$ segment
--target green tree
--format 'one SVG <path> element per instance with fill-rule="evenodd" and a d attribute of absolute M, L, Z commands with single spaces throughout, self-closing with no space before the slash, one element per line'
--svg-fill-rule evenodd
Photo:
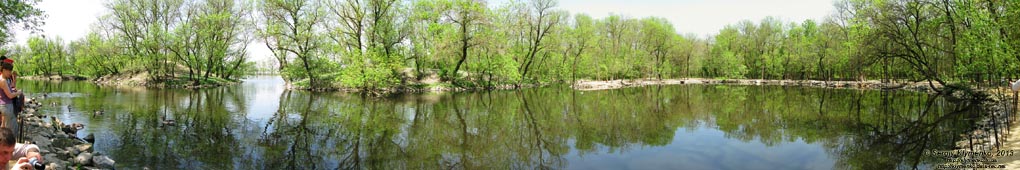
<path fill-rule="evenodd" d="M 96 77 L 113 74 L 120 74 L 126 62 L 123 52 L 118 49 L 115 45 L 116 44 L 115 40 L 105 38 L 96 33 L 91 33 L 82 39 L 76 41 L 70 45 L 70 48 L 76 50 L 72 53 L 76 59 L 75 66 L 81 70 L 83 74 Z"/>
<path fill-rule="evenodd" d="M 13 34 L 11 29 L 20 24 L 23 29 L 35 31 L 39 31 L 38 28 L 44 23 L 43 20 L 46 16 L 43 11 L 35 7 L 38 4 L 39 0 L 7 0 L 3 1 L 0 1 L 0 47 L 9 41 Z"/>
<path fill-rule="evenodd" d="M 673 27 L 666 19 L 651 17 L 643 19 L 642 20 L 641 30 L 643 34 L 642 37 L 643 47 L 654 62 L 654 69 L 650 71 L 655 72 L 655 77 L 661 79 L 663 72 L 667 71 L 663 67 L 670 65 L 670 63 L 666 63 L 667 55 L 675 54 L 672 52 L 678 43 L 679 39 L 675 29 Z M 676 57 L 677 56 L 673 56 L 669 58 Z"/>
<path fill-rule="evenodd" d="M 60 75 L 66 71 L 65 63 L 68 63 L 68 53 L 63 41 L 60 37 L 52 38 L 49 39 L 41 37 L 33 36 L 28 39 L 28 47 L 30 51 L 30 58 L 26 65 L 29 69 L 27 70 L 35 70 L 35 73 L 30 73 L 27 75 L 44 75 L 48 76 L 55 75 Z"/>
<path fill-rule="evenodd" d="M 525 34 L 522 38 L 526 39 L 527 43 L 527 51 L 526 55 L 521 57 L 521 62 L 520 70 L 522 78 L 527 79 L 528 74 L 532 66 L 536 60 L 536 56 L 545 48 L 542 43 L 543 40 L 547 38 L 555 26 L 560 22 L 561 18 L 557 16 L 553 10 L 558 3 L 554 0 L 530 0 L 526 8 L 522 11 L 527 27 Z"/>
<path fill-rule="evenodd" d="M 451 20 L 458 28 L 459 38 L 459 57 L 452 71 L 443 76 L 450 80 L 454 79 L 459 76 L 459 71 L 461 67 L 467 59 L 469 55 L 469 49 L 477 44 L 475 41 L 475 36 L 477 28 L 484 21 L 485 13 L 484 3 L 474 0 L 454 0 L 451 5 L 449 13 L 445 14 L 449 20 Z"/>
<path fill-rule="evenodd" d="M 319 34 L 316 30 L 320 28 L 326 12 L 318 1 L 310 1 L 300 0 L 296 1 L 270 0 L 259 5 L 259 12 L 263 14 L 260 24 L 261 26 L 259 34 L 273 53 L 275 57 L 282 61 L 280 66 L 284 68 L 284 76 L 293 81 L 300 76 L 307 79 L 309 87 L 320 86 L 317 75 L 321 75 L 323 70 L 319 70 L 326 60 L 320 56 L 322 44 Z M 299 66 L 292 66 L 290 60 L 294 60 Z"/>

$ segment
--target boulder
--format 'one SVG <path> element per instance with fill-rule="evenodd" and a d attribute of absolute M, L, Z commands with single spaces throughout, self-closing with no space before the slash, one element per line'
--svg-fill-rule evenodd
<path fill-rule="evenodd" d="M 46 148 L 39 148 L 39 153 L 45 155 L 45 154 L 49 154 L 53 152 L 52 151 Z"/>
<path fill-rule="evenodd" d="M 95 137 L 93 133 L 89 133 L 85 138 L 82 138 L 86 141 L 90 143 L 94 143 L 95 141 Z"/>
<path fill-rule="evenodd" d="M 81 141 L 76 139 L 70 138 L 56 138 L 58 139 L 53 139 L 51 146 L 52 147 L 57 147 L 61 148 L 72 147 L 79 144 L 83 144 L 84 142 Z"/>
<path fill-rule="evenodd" d="M 69 136 L 67 134 L 63 133 L 58 133 L 54 135 L 56 139 L 57 138 L 68 138 Z"/>
<path fill-rule="evenodd" d="M 78 151 L 83 152 L 91 152 L 93 151 L 92 144 L 79 144 L 74 146 Z"/>
<path fill-rule="evenodd" d="M 73 162 L 78 165 L 91 165 L 92 161 L 92 157 L 91 153 L 86 152 L 82 152 L 84 153 L 81 153 L 73 159 Z"/>
<path fill-rule="evenodd" d="M 40 132 L 42 137 L 51 138 L 55 136 L 55 134 L 54 133 L 50 133 L 47 131 L 42 131 L 44 132 Z"/>
<path fill-rule="evenodd" d="M 53 154 L 45 154 L 47 155 L 43 155 L 43 160 L 47 162 L 47 163 L 56 162 L 64 162 L 60 160 L 66 160 L 70 158 L 71 157 L 66 157 L 65 155 Z M 67 158 L 62 158 L 59 156 L 63 156 Z"/>
<path fill-rule="evenodd" d="M 52 142 L 48 139 L 42 136 L 32 136 L 28 138 L 36 144 L 34 145 L 36 145 L 41 148 L 46 148 L 50 146 Z"/>
<path fill-rule="evenodd" d="M 94 156 L 92 159 L 92 160 L 96 167 L 103 169 L 115 169 L 114 164 L 115 166 L 115 161 L 104 155 L 100 155 L 98 156 Z"/>
<path fill-rule="evenodd" d="M 66 150 L 64 151 L 67 151 L 70 156 L 75 156 L 80 155 L 81 151 L 76 149 L 77 148 L 72 147 L 68 147 L 64 149 Z"/>
<path fill-rule="evenodd" d="M 66 160 L 47 160 L 45 161 L 46 167 L 45 169 L 50 169 L 50 167 L 52 167 L 58 169 L 67 169 L 67 166 L 74 164 Z"/>
<path fill-rule="evenodd" d="M 43 156 L 43 158 L 46 163 L 53 163 L 66 164 L 64 160 L 67 158 L 63 159 L 62 159 L 58 157 L 55 156 L 57 155 L 50 154 Z"/>
<path fill-rule="evenodd" d="M 55 162 L 51 162 L 47 164 L 45 169 L 48 170 L 63 170 L 68 168 L 62 163 Z"/>
<path fill-rule="evenodd" d="M 63 150 L 59 151 L 56 151 L 56 154 L 54 155 L 46 155 L 48 156 L 52 156 L 59 159 L 66 159 L 71 158 L 71 154 L 72 155 L 69 151 Z M 47 160 L 49 159 L 48 157 Z"/>

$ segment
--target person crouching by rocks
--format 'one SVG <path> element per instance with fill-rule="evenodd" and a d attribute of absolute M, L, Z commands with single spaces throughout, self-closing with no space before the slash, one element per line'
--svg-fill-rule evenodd
<path fill-rule="evenodd" d="M 8 128 L 0 127 L 0 161 L 0 167 L 8 167 L 8 160 L 17 160 L 14 165 L 9 168 L 11 170 L 27 170 L 36 169 L 36 167 L 41 167 L 43 160 L 42 156 L 40 155 L 38 146 L 31 144 L 24 144 L 16 143 L 15 138 L 15 134 Z"/>
<path fill-rule="evenodd" d="M 0 62 L 0 76 L 2 76 L 5 81 L 0 81 L 0 100 L 0 112 L 2 112 L 2 117 L 0 117 L 0 127 L 5 127 L 10 128 L 16 135 L 20 130 L 17 124 L 17 120 L 16 114 L 14 111 L 13 99 L 17 97 L 22 95 L 22 92 L 15 90 L 11 87 L 12 84 L 5 80 L 12 78 L 12 74 L 13 64 L 5 62 Z"/>

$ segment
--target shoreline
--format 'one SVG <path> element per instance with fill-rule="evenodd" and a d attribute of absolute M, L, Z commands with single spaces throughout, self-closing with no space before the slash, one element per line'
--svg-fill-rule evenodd
<path fill-rule="evenodd" d="M 28 80 L 45 81 L 58 81 L 56 82 L 63 81 L 83 81 L 87 80 L 87 78 L 79 76 L 58 75 L 55 75 L 51 76 L 19 76 L 16 78 Z"/>
<path fill-rule="evenodd" d="M 509 84 L 483 87 L 466 87 L 444 86 L 433 84 L 422 84 L 406 86 L 383 88 L 374 88 L 370 89 L 358 88 L 317 88 L 299 87 L 295 86 L 290 83 L 285 83 L 285 89 L 292 90 L 301 90 L 315 92 L 329 92 L 352 93 L 360 93 L 379 96 L 383 95 L 402 94 L 415 94 L 434 93 L 457 92 L 487 91 L 504 90 L 509 90 L 542 87 L 550 84 L 535 84 L 515 85 Z"/>
<path fill-rule="evenodd" d="M 64 75 L 42 76 L 18 76 L 19 79 L 38 81 L 62 82 L 65 81 L 82 81 L 89 82 L 101 86 L 126 87 L 162 88 L 198 89 L 218 87 L 232 85 L 240 83 L 242 81 L 235 81 L 222 83 L 202 84 L 198 85 L 182 84 L 168 84 L 168 81 L 155 81 L 149 80 L 149 77 L 147 73 L 138 73 L 134 74 L 108 75 L 92 79 L 80 76 Z M 174 77 L 170 79 L 181 79 L 186 77 Z"/>
<path fill-rule="evenodd" d="M 422 82 L 383 88 L 319 87 L 304 87 L 296 86 L 291 82 L 285 82 L 285 90 L 301 90 L 315 92 L 327 92 L 360 93 L 379 96 L 397 94 L 408 94 L 481 91 L 494 90 L 512 90 L 528 88 L 542 87 L 554 84 L 561 84 L 566 85 L 576 90 L 585 91 L 607 90 L 636 87 L 663 85 L 687 85 L 691 84 L 714 85 L 769 85 L 832 88 L 867 89 L 893 90 L 902 89 L 932 93 L 933 91 L 926 81 L 914 82 L 899 81 L 887 82 L 882 82 L 878 80 L 854 81 L 795 80 L 743 79 L 682 78 L 674 79 L 661 79 L 646 78 L 638 79 L 594 80 L 581 79 L 573 82 L 562 82 L 523 84 L 505 84 L 490 86 L 470 86 L 458 87 L 448 82 Z M 164 88 L 199 89 L 220 87 L 239 84 L 244 81 L 196 85 L 170 85 L 165 82 L 157 82 L 149 81 L 147 73 L 110 75 L 92 79 L 77 76 L 24 76 L 19 78 L 28 80 L 61 82 L 62 81 L 87 81 L 102 86 L 126 87 Z M 942 86 L 935 84 L 936 88 L 943 88 Z"/>
<path fill-rule="evenodd" d="M 1020 117 L 1017 106 L 1020 102 L 1013 101 L 1013 95 L 1008 87 L 1003 89 L 999 89 L 989 92 L 997 95 L 990 95 L 992 99 L 987 103 L 991 108 L 989 109 L 994 119 L 1005 119 L 1006 122 L 999 122 L 1007 125 L 998 129 L 1003 131 L 998 139 L 991 135 L 984 135 L 990 137 L 985 137 L 986 147 L 985 152 L 997 152 L 1001 151 L 1008 152 L 1016 154 L 1020 154 L 1020 135 L 1016 135 L 1020 130 L 1020 126 L 1015 125 L 1020 122 L 1016 119 Z M 1003 165 L 1008 169 L 1020 169 L 1020 155 L 1010 155 L 1008 156 L 996 157 L 998 164 Z M 989 120 L 981 120 L 986 122 Z"/>
<path fill-rule="evenodd" d="M 854 81 L 833 81 L 811 80 L 774 80 L 752 79 L 717 79 L 695 78 L 685 78 L 681 79 L 632 79 L 610 80 L 578 80 L 570 86 L 576 90 L 587 91 L 608 90 L 625 88 L 660 85 L 689 85 L 693 84 L 716 85 L 769 85 L 832 88 L 871 89 L 894 90 L 901 89 L 922 91 L 927 92 L 935 92 L 929 86 L 926 81 L 918 82 L 882 82 L 878 80 Z M 943 87 L 936 84 L 937 89 Z"/>
<path fill-rule="evenodd" d="M 997 155 L 993 154 L 989 157 L 984 157 L 978 154 L 961 154 L 964 153 L 997 153 L 1009 148 L 1004 144 L 1007 138 L 1013 138 L 1014 136 L 1010 135 L 1014 128 L 1010 128 L 1007 121 L 1017 122 L 1009 117 L 1007 106 L 1010 99 L 1004 99 L 1003 90 L 1009 91 L 1008 87 L 997 87 L 991 88 L 976 89 L 976 93 L 983 93 L 987 97 L 977 103 L 982 110 L 982 114 L 986 114 L 984 118 L 975 121 L 975 126 L 964 134 L 959 134 L 961 138 L 955 142 L 952 156 L 958 156 L 962 159 L 993 159 L 998 161 L 990 162 L 955 162 L 947 160 L 940 165 L 977 165 L 994 166 L 1003 165 L 1008 169 L 1015 169 L 1020 163 L 1015 160 L 1018 156 L 1013 156 Z M 1008 125 L 1003 126 L 1004 122 Z"/>
<path fill-rule="evenodd" d="M 36 98 L 26 99 L 25 110 L 18 116 L 23 119 L 22 130 L 25 136 L 21 143 L 28 143 L 37 145 L 45 162 L 46 169 L 73 169 L 77 168 L 88 169 L 115 169 L 115 161 L 107 155 L 94 150 L 93 145 L 95 139 L 91 133 L 84 138 L 78 138 L 77 129 L 72 130 L 72 125 L 65 124 L 55 117 L 38 114 L 37 110 L 41 107 Z M 64 131 L 73 130 L 73 134 Z M 50 119 L 49 123 L 44 119 Z"/>
<path fill-rule="evenodd" d="M 665 85 L 769 85 L 829 88 L 868 89 L 883 90 L 910 90 L 931 93 L 935 92 L 926 81 L 916 82 L 882 82 L 878 80 L 856 81 L 833 81 L 811 80 L 774 80 L 752 79 L 718 79 L 696 78 L 668 79 L 647 79 L 588 80 L 579 80 L 572 82 L 537 83 L 533 84 L 505 84 L 492 86 L 460 87 L 453 86 L 448 83 L 432 83 L 405 85 L 396 87 L 368 89 L 358 88 L 328 87 L 322 88 L 297 87 L 289 82 L 285 85 L 287 90 L 303 90 L 315 92 L 329 92 L 362 93 L 377 95 L 413 93 L 411 94 L 422 93 L 463 92 L 494 90 L 512 90 L 528 88 L 542 87 L 554 84 L 564 84 L 575 90 L 586 91 L 609 90 L 635 87 Z M 943 86 L 935 84 L 940 90 Z"/>

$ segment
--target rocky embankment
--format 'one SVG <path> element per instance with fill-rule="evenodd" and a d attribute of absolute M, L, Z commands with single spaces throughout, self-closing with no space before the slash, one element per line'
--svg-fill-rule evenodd
<path fill-rule="evenodd" d="M 705 84 L 744 85 L 771 85 L 794 86 L 826 87 L 829 88 L 847 88 L 870 89 L 909 89 L 921 91 L 929 91 L 931 90 L 927 82 L 883 82 L 875 80 L 865 81 L 829 81 L 807 80 L 772 80 L 750 79 L 706 79 L 693 78 L 689 79 L 644 79 L 622 80 L 609 80 L 605 81 L 583 80 L 576 81 L 572 86 L 574 89 L 587 91 L 594 90 L 604 90 L 653 85 L 673 85 L 696 84 Z"/>
<path fill-rule="evenodd" d="M 86 80 L 87 78 L 81 76 L 65 75 L 54 75 L 50 76 L 25 76 L 17 77 L 21 79 L 33 80 L 54 81 L 77 81 Z"/>
<path fill-rule="evenodd" d="M 77 131 L 85 127 L 78 123 L 65 124 L 56 118 L 43 115 L 36 111 L 42 106 L 34 99 L 27 99 L 25 109 L 20 115 L 23 119 L 22 131 L 24 131 L 24 137 L 23 141 L 34 144 L 38 146 L 45 162 L 47 170 L 80 169 L 115 169 L 115 161 L 108 156 L 93 150 L 94 135 L 90 134 L 83 138 L 77 137 Z"/>

